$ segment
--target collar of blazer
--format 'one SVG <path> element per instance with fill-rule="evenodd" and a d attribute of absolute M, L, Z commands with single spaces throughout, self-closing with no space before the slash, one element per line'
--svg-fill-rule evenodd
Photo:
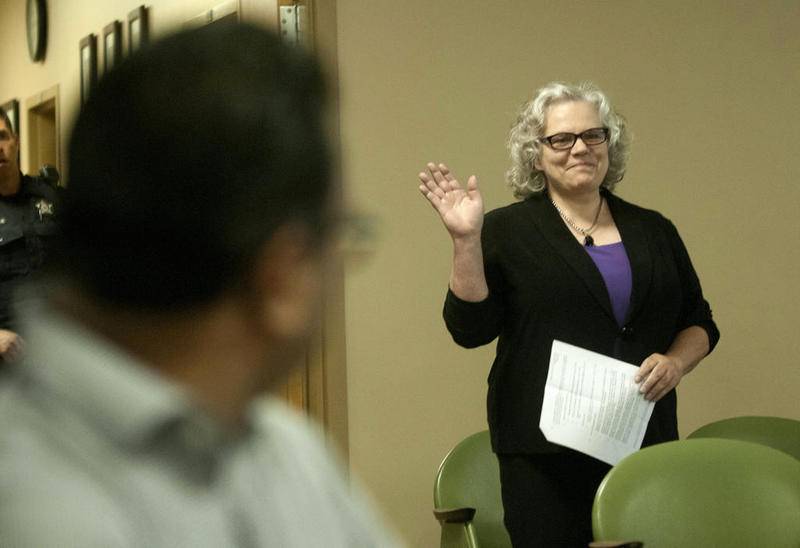
<path fill-rule="evenodd" d="M 605 310 L 609 318 L 616 323 L 605 283 L 599 271 L 589 255 L 583 247 L 573 236 L 545 194 L 535 194 L 526 200 L 531 216 L 544 237 L 553 248 L 578 275 L 601 307 Z M 643 304 L 650 285 L 653 265 L 647 235 L 641 216 L 637 212 L 637 208 L 603 189 L 603 194 L 622 238 L 630 262 L 632 274 L 632 294 L 626 324 L 634 318 Z"/>

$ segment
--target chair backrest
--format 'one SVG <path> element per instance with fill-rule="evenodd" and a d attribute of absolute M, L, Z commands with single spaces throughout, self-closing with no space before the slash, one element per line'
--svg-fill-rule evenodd
<path fill-rule="evenodd" d="M 598 489 L 593 506 L 593 529 L 596 540 L 641 540 L 645 547 L 730 546 L 767 546 L 774 548 L 800 546 L 800 461 L 772 448 L 744 441 L 721 439 L 692 439 L 665 443 L 643 449 L 625 458 L 608 473 Z"/>
<path fill-rule="evenodd" d="M 785 452 L 800 460 L 800 421 L 786 418 L 766 416 L 742 416 L 716 421 L 701 427 L 690 434 L 687 438 L 718 438 L 737 439 L 762 444 Z"/>
<path fill-rule="evenodd" d="M 481 548 L 501 548 L 510 547 L 511 543 L 504 526 L 498 462 L 492 451 L 488 431 L 481 431 L 466 438 L 456 445 L 443 460 L 439 468 L 434 485 L 434 504 L 436 508 L 472 507 L 476 509 L 473 524 L 478 543 Z"/>

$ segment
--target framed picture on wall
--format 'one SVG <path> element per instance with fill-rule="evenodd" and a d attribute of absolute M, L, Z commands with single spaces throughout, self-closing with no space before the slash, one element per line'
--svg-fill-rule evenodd
<path fill-rule="evenodd" d="M 95 34 L 90 34 L 80 40 L 80 76 L 81 98 L 81 104 L 85 103 L 97 82 L 97 38 Z"/>
<path fill-rule="evenodd" d="M 122 25 L 120 21 L 116 20 L 103 28 L 103 49 L 104 53 L 103 66 L 103 73 L 105 74 L 117 64 L 121 60 L 122 54 Z"/>
<path fill-rule="evenodd" d="M 0 106 L 6 113 L 11 123 L 11 129 L 18 137 L 20 132 L 19 121 L 19 100 L 13 99 L 1 105 Z"/>
<path fill-rule="evenodd" d="M 149 30 L 148 11 L 146 7 L 142 5 L 130 12 L 127 19 L 128 33 L 128 54 L 133 53 L 149 41 Z"/>

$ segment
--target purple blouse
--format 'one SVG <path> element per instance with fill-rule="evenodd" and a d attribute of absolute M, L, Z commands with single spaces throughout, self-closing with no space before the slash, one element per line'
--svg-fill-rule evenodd
<path fill-rule="evenodd" d="M 623 242 L 619 242 L 611 244 L 598 246 L 588 246 L 584 247 L 596 265 L 602 276 L 608 290 L 612 307 L 616 319 L 620 327 L 624 325 L 630 302 L 632 286 L 632 277 L 630 263 Z"/>

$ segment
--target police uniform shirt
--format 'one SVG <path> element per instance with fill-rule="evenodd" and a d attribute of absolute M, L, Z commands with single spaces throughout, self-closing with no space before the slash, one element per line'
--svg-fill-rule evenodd
<path fill-rule="evenodd" d="M 22 175 L 19 192 L 11 196 L 0 196 L 0 328 L 15 330 L 12 318 L 12 301 L 15 288 L 22 280 L 35 273 L 42 267 L 52 240 L 57 231 L 56 218 L 57 188 L 45 179 Z"/>

